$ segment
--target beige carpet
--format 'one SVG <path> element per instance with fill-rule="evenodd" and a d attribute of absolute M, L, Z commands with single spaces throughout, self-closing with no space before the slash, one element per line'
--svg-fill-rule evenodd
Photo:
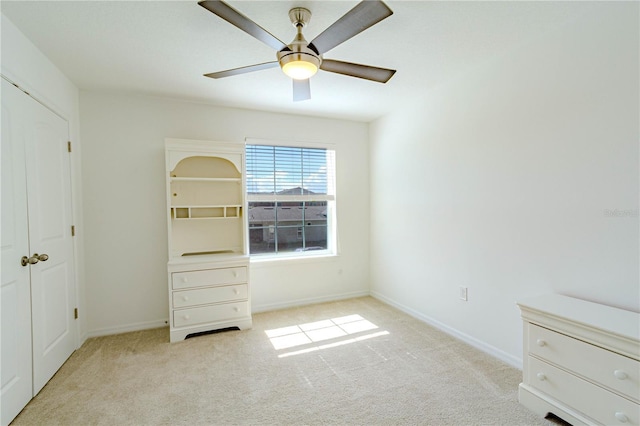
<path fill-rule="evenodd" d="M 517 387 L 521 379 L 521 372 L 370 297 L 366 297 L 254 315 L 254 329 L 207 335 L 172 344 L 168 343 L 168 328 L 90 339 L 71 357 L 40 393 L 14 421 L 14 425 L 168 425 L 187 424 L 230 425 L 234 424 L 311 425 L 323 424 L 340 425 L 547 425 L 551 423 L 532 414 L 517 403 Z"/>

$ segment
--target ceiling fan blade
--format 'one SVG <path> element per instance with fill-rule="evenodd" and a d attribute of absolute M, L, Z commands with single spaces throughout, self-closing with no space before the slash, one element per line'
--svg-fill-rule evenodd
<path fill-rule="evenodd" d="M 377 0 L 366 0 L 361 2 L 335 22 L 310 42 L 309 48 L 313 49 L 320 54 L 324 54 L 331 49 L 351 38 L 393 14 L 393 12 L 384 2 Z"/>
<path fill-rule="evenodd" d="M 320 69 L 326 71 L 345 75 L 365 79 L 382 83 L 385 83 L 395 74 L 396 70 L 382 68 L 335 60 L 324 59 L 321 64 Z"/>
<path fill-rule="evenodd" d="M 292 79 L 293 83 L 293 101 L 296 102 L 311 99 L 310 88 L 310 83 L 309 79 L 304 80 L 300 80 Z"/>
<path fill-rule="evenodd" d="M 206 74 L 204 76 L 216 79 L 247 73 L 261 70 L 270 68 L 279 67 L 279 62 L 275 61 L 259 64 L 258 64 L 237 68 L 223 71 Z"/>
<path fill-rule="evenodd" d="M 279 51 L 287 47 L 287 45 L 258 25 L 250 19 L 240 13 L 221 0 L 208 0 L 206 1 L 200 1 L 198 4 L 211 12 L 259 40 L 271 47 Z"/>

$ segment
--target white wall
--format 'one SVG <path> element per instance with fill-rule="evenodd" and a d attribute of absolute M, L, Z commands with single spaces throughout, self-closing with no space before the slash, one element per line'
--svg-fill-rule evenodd
<path fill-rule="evenodd" d="M 337 155 L 337 195 L 340 256 L 329 259 L 251 263 L 252 308 L 254 312 L 305 303 L 368 294 L 369 197 L 368 182 L 368 125 L 361 123 L 224 108 L 172 100 L 81 92 L 81 131 L 83 142 L 84 207 L 86 240 L 87 309 L 89 316 L 89 335 L 96 335 L 163 325 L 168 316 L 167 275 L 167 236 L 164 164 L 164 138 L 178 138 L 243 142 L 246 137 L 263 139 L 336 143 Z"/>
<path fill-rule="evenodd" d="M 371 124 L 371 275 L 372 294 L 465 339 L 519 367 L 522 359 L 521 326 L 516 301 L 525 297 L 550 292 L 566 294 L 639 312 L 640 308 L 638 210 L 639 206 L 638 3 L 593 3 L 593 10 L 554 32 L 543 35 L 517 50 L 492 60 L 423 95 L 422 99 Z M 469 302 L 459 300 L 459 285 L 468 287 Z M 609 217 L 607 211 L 618 210 L 617 216 Z"/>
<path fill-rule="evenodd" d="M 21 33 L 11 21 L 2 14 L 1 21 L 1 69 L 2 75 L 28 92 L 36 99 L 69 122 L 69 135 L 73 145 L 73 153 L 71 157 L 71 168 L 74 224 L 78 233 L 74 241 L 76 272 L 76 285 L 79 309 L 81 313 L 79 320 L 79 334 L 83 335 L 86 331 L 86 316 L 82 315 L 84 306 L 84 265 L 82 232 L 83 226 L 81 194 L 82 190 L 80 169 L 81 147 L 79 135 L 79 91 L 67 77 Z"/>

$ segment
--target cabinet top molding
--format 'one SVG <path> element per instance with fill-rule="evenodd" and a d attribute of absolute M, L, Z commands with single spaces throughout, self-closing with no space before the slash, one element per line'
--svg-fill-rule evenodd
<path fill-rule="evenodd" d="M 244 151 L 245 143 L 243 142 L 220 141 L 198 140 L 187 139 L 165 138 L 165 149 L 182 150 L 210 152 L 212 144 L 215 144 L 216 152 L 223 151 L 227 149 L 232 152 Z"/>
<path fill-rule="evenodd" d="M 553 330 L 569 330 L 575 334 L 577 338 L 590 343 L 596 343 L 634 359 L 640 360 L 640 314 L 635 312 L 557 294 L 549 294 L 521 300 L 516 304 L 521 308 L 522 318 L 528 321 Z"/>
<path fill-rule="evenodd" d="M 226 159 L 235 165 L 238 171 L 242 172 L 244 168 L 242 162 L 241 155 L 244 154 L 245 146 L 244 142 L 209 141 L 203 140 L 177 139 L 167 138 L 165 141 L 165 150 L 168 154 L 166 157 L 166 172 L 172 171 L 181 160 L 199 154 L 205 155 L 215 153 L 215 156 Z"/>

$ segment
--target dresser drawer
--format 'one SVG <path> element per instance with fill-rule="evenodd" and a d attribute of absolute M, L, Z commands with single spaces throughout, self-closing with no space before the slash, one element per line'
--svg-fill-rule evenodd
<path fill-rule="evenodd" d="M 181 308 L 198 305 L 244 300 L 248 299 L 248 288 L 247 284 L 237 284 L 239 285 L 223 286 L 179 291 L 173 292 L 172 296 L 173 308 Z"/>
<path fill-rule="evenodd" d="M 529 342 L 528 340 L 529 353 L 569 370 L 620 393 L 639 403 L 640 395 L 640 362 L 590 344 L 533 324 L 528 324 Z"/>
<path fill-rule="evenodd" d="M 173 312 L 174 320 L 174 327 L 180 327 L 235 319 L 249 316 L 249 308 L 247 300 L 242 302 L 236 302 L 214 305 L 183 309 L 177 310 Z"/>
<path fill-rule="evenodd" d="M 172 288 L 177 289 L 197 287 L 208 286 L 236 284 L 247 282 L 247 269 L 244 265 L 240 267 L 224 268 L 172 273 Z"/>
<path fill-rule="evenodd" d="M 600 423 L 607 425 L 639 425 L 640 419 L 640 406 L 633 402 L 564 371 L 534 357 L 529 356 L 527 360 L 528 364 L 526 379 L 530 386 L 534 387 Z"/>

